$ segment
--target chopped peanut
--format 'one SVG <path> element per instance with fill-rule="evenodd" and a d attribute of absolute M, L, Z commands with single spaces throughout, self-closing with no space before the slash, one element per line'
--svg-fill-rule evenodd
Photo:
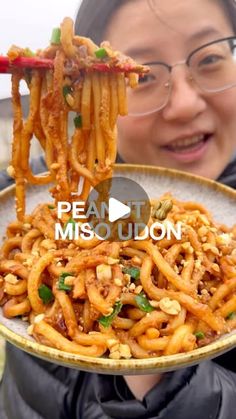
<path fill-rule="evenodd" d="M 109 358 L 114 359 L 120 359 L 121 358 L 120 353 L 119 351 L 113 351 L 115 352 L 111 352 L 109 355 Z"/>
<path fill-rule="evenodd" d="M 124 274 L 124 280 L 126 281 L 127 285 L 129 285 L 131 280 L 131 276 L 128 274 Z"/>
<path fill-rule="evenodd" d="M 111 348 L 118 343 L 119 343 L 118 340 L 114 339 L 110 338 L 112 339 L 108 339 L 107 342 L 108 347 Z"/>
<path fill-rule="evenodd" d="M 121 357 L 127 359 L 131 358 L 132 355 L 131 354 L 130 347 L 126 344 L 120 344 L 119 346 L 119 350 Z"/>
<path fill-rule="evenodd" d="M 218 256 L 219 255 L 219 251 L 217 247 L 214 246 L 210 243 L 206 243 L 202 245 L 202 247 L 204 251 L 208 251 L 208 250 L 212 252 L 213 254 Z"/>
<path fill-rule="evenodd" d="M 129 287 L 130 292 L 131 291 L 134 291 L 136 287 L 134 283 L 131 283 Z"/>
<path fill-rule="evenodd" d="M 110 351 L 112 352 L 119 351 L 119 345 L 120 345 L 118 341 L 116 344 L 115 342 L 115 344 L 111 346 Z"/>
<path fill-rule="evenodd" d="M 104 315 L 108 316 L 112 314 L 113 312 L 113 308 L 111 307 L 112 308 L 108 308 L 106 314 Z"/>
<path fill-rule="evenodd" d="M 66 276 L 64 280 L 64 284 L 67 285 L 72 286 L 74 283 L 75 277 L 73 276 Z"/>
<path fill-rule="evenodd" d="M 101 280 L 111 280 L 112 278 L 112 273 L 111 266 L 106 264 L 101 264 L 96 267 L 96 274 L 98 279 Z"/>
<path fill-rule="evenodd" d="M 128 359 L 132 357 L 131 352 L 129 347 L 127 344 L 123 344 L 117 343 L 110 348 L 110 351 L 109 358 L 114 359 L 118 359 L 123 358 Z"/>
<path fill-rule="evenodd" d="M 214 263 L 212 265 L 212 270 L 218 273 L 220 272 L 220 268 L 218 264 Z"/>
<path fill-rule="evenodd" d="M 114 284 L 118 286 L 122 286 L 123 284 L 121 279 L 119 278 L 115 278 L 114 280 Z"/>
<path fill-rule="evenodd" d="M 200 269 L 201 267 L 201 260 L 197 259 L 195 262 L 195 267 L 196 269 Z"/>
<path fill-rule="evenodd" d="M 193 249 L 194 250 L 190 243 L 191 242 L 186 242 L 182 244 L 182 248 L 188 252 L 189 253 L 193 253 Z"/>
<path fill-rule="evenodd" d="M 56 263 L 56 266 L 61 267 L 62 265 L 62 263 L 60 261 Z"/>
<path fill-rule="evenodd" d="M 44 314 L 41 314 L 37 315 L 34 319 L 34 323 L 37 324 L 41 322 L 39 321 L 42 321 L 44 319 L 45 315 Z"/>
<path fill-rule="evenodd" d="M 31 224 L 29 223 L 24 223 L 23 226 L 23 228 L 27 230 L 31 229 Z"/>
<path fill-rule="evenodd" d="M 8 175 L 12 178 L 14 178 L 15 174 L 15 170 L 13 166 L 11 165 L 9 165 L 6 170 Z"/>
<path fill-rule="evenodd" d="M 4 279 L 5 279 L 5 281 L 13 285 L 17 284 L 18 282 L 17 276 L 9 273 L 9 274 L 6 275 Z"/>
<path fill-rule="evenodd" d="M 208 234 L 208 230 L 206 226 L 201 226 L 198 230 L 198 235 L 201 237 L 206 236 Z"/>
<path fill-rule="evenodd" d="M 135 288 L 134 293 L 137 295 L 141 293 L 143 289 L 142 285 L 139 285 Z"/>
<path fill-rule="evenodd" d="M 132 261 L 135 265 L 140 266 L 142 265 L 142 261 L 140 257 L 136 256 L 135 255 L 132 259 Z"/>
<path fill-rule="evenodd" d="M 27 258 L 29 259 L 26 259 L 23 263 L 24 266 L 28 267 L 32 267 L 33 263 L 33 262 L 32 258 Z"/>
<path fill-rule="evenodd" d="M 32 251 L 31 254 L 34 256 L 39 257 L 39 252 L 35 250 L 36 251 Z"/>
<path fill-rule="evenodd" d="M 112 265 L 117 264 L 119 263 L 119 259 L 111 258 L 113 257 L 108 257 L 108 265 Z"/>
<path fill-rule="evenodd" d="M 150 305 L 155 308 L 159 308 L 159 301 L 151 300 L 149 300 Z"/>
<path fill-rule="evenodd" d="M 181 311 L 181 307 L 178 301 L 174 300 L 172 300 L 168 297 L 165 297 L 160 300 L 159 306 L 162 311 L 168 314 L 173 315 L 177 315 Z"/>
<path fill-rule="evenodd" d="M 224 233 L 222 234 L 217 236 L 216 238 L 217 242 L 221 245 L 226 245 L 230 244 L 231 240 L 230 234 Z"/>

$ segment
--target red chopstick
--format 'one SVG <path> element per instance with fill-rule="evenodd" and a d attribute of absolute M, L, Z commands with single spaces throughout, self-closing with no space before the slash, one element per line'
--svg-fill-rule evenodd
<path fill-rule="evenodd" d="M 0 73 L 11 73 L 14 68 L 18 68 L 22 69 L 26 68 L 53 68 L 53 61 L 49 59 L 40 58 L 34 57 L 18 57 L 12 61 L 10 61 L 8 57 L 2 56 L 0 56 Z"/>
<path fill-rule="evenodd" d="M 41 69 L 53 68 L 54 66 L 53 60 L 44 58 L 32 57 L 18 57 L 10 61 L 8 57 L 4 56 L 0 56 L 0 73 L 11 73 L 16 68 L 25 69 L 30 68 L 35 69 L 43 68 Z M 95 62 L 89 67 L 87 67 L 87 70 L 103 72 L 116 72 L 131 73 L 129 72 L 142 73 L 144 68 L 140 65 L 134 66 L 128 63 L 125 63 L 121 65 L 111 65 L 107 63 L 103 62 Z"/>

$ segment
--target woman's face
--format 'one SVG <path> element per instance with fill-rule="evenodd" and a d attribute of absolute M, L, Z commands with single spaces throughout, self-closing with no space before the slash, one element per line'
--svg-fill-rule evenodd
<path fill-rule="evenodd" d="M 129 116 L 120 118 L 118 124 L 119 132 L 118 145 L 119 153 L 126 163 L 150 164 L 182 170 L 211 178 L 217 178 L 224 169 L 230 160 L 236 147 L 236 87 L 216 94 L 204 93 L 189 76 L 189 69 L 184 65 L 176 65 L 172 71 L 172 89 L 168 103 L 162 110 L 146 116 L 139 117 Z M 153 61 L 160 61 L 172 65 L 184 60 L 195 49 L 208 42 L 233 35 L 232 27 L 219 2 L 215 0 L 153 0 L 156 7 L 156 14 L 150 9 L 146 0 L 127 1 L 114 15 L 105 34 L 105 38 L 110 40 L 112 46 L 142 63 Z"/>

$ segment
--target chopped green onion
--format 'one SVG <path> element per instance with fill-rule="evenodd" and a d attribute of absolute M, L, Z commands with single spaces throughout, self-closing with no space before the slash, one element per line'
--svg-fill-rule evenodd
<path fill-rule="evenodd" d="M 152 307 L 147 298 L 144 294 L 140 294 L 136 296 L 135 295 L 135 300 L 139 308 L 143 311 L 148 313 L 153 311 L 154 309 L 154 307 Z"/>
<path fill-rule="evenodd" d="M 80 114 L 76 114 L 78 115 L 74 118 L 74 122 L 75 128 L 81 128 L 82 126 L 82 115 Z"/>
<path fill-rule="evenodd" d="M 204 338 L 205 336 L 205 334 L 203 332 L 199 331 L 198 331 L 194 333 L 197 338 L 198 340 L 199 338 L 199 340 Z"/>
<path fill-rule="evenodd" d="M 55 206 L 51 205 L 48 205 L 48 208 L 51 209 L 55 209 Z"/>
<path fill-rule="evenodd" d="M 231 312 L 231 314 L 230 312 L 226 318 L 227 320 L 231 320 L 236 316 L 236 312 Z"/>
<path fill-rule="evenodd" d="M 61 33 L 61 29 L 57 27 L 58 28 L 54 28 L 52 31 L 51 40 L 50 39 L 51 44 L 60 44 Z"/>
<path fill-rule="evenodd" d="M 122 307 L 122 303 L 119 301 L 117 302 L 116 302 L 113 308 L 113 312 L 109 315 L 108 316 L 104 316 L 100 317 L 98 321 L 99 321 L 100 324 L 105 327 L 109 327 L 114 319 L 119 313 Z"/>
<path fill-rule="evenodd" d="M 68 224 L 72 224 L 74 226 L 72 228 L 75 233 L 76 223 L 73 218 L 70 218 L 66 223 L 64 227 L 64 232 Z"/>
<path fill-rule="evenodd" d="M 72 93 L 73 91 L 71 87 L 72 86 L 66 85 L 64 85 L 63 88 L 63 95 L 65 99 L 67 95 Z"/>
<path fill-rule="evenodd" d="M 27 47 L 27 48 L 24 49 L 24 56 L 27 57 L 31 57 L 35 56 L 35 54 L 31 49 Z"/>
<path fill-rule="evenodd" d="M 133 266 L 129 267 L 124 267 L 122 270 L 122 272 L 131 276 L 134 280 L 138 280 L 140 277 L 140 268 Z"/>
<path fill-rule="evenodd" d="M 66 277 L 69 276 L 75 276 L 72 274 L 67 272 L 63 272 L 60 276 L 59 278 L 58 285 L 58 289 L 64 291 L 70 291 L 72 290 L 72 286 L 70 285 L 65 284 L 64 282 Z"/>
<path fill-rule="evenodd" d="M 107 55 L 107 52 L 105 48 L 99 48 L 99 49 L 95 51 L 95 54 L 97 58 L 102 59 L 106 57 L 107 57 L 108 53 Z"/>
<path fill-rule="evenodd" d="M 42 300 L 44 304 L 47 304 L 51 302 L 54 298 L 53 294 L 50 288 L 48 287 L 44 284 L 43 284 L 39 286 L 38 292 L 39 296 Z"/>

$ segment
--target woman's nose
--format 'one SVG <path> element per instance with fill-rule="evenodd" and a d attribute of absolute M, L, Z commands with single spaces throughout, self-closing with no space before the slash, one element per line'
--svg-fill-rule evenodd
<path fill-rule="evenodd" d="M 187 122 L 195 118 L 199 114 L 203 112 L 206 108 L 206 102 L 202 93 L 199 88 L 189 75 L 188 70 L 185 68 L 179 66 L 172 70 L 171 79 L 171 90 L 169 99 L 167 104 L 163 110 L 162 113 L 163 118 L 167 121 L 170 122 L 175 120 L 181 122 Z"/>

